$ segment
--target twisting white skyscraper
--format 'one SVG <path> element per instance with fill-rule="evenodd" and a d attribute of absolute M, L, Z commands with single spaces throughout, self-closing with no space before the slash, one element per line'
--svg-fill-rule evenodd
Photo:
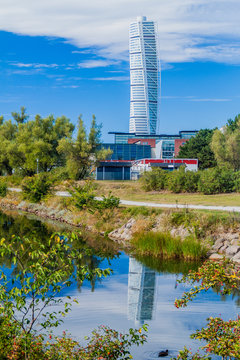
<path fill-rule="evenodd" d="M 158 54 L 157 50 L 156 29 L 155 23 L 152 21 L 147 21 L 147 17 L 139 17 L 136 21 L 130 24 L 130 42 L 129 46 L 130 52 L 130 83 L 131 87 L 130 104 L 130 122 L 129 133 L 146 134 L 156 134 L 158 122 L 158 113 L 159 83 Z"/>

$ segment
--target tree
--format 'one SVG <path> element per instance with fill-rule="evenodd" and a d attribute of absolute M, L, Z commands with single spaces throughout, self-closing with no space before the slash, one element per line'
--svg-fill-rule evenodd
<path fill-rule="evenodd" d="M 66 158 L 66 164 L 69 175 L 71 178 L 76 180 L 83 179 L 90 174 L 94 167 L 95 167 L 98 160 L 104 160 L 111 152 L 108 150 L 99 148 L 100 144 L 101 132 L 101 126 L 96 124 L 95 115 L 93 118 L 89 134 L 89 136 L 87 136 L 86 130 L 81 116 L 79 116 L 77 137 L 76 140 L 68 138 L 69 139 L 64 138 L 60 140 L 58 150 L 60 154 L 65 154 Z"/>
<path fill-rule="evenodd" d="M 13 168 L 10 159 L 9 152 L 9 148 L 10 146 L 15 140 L 17 132 L 17 125 L 11 122 L 13 121 L 9 120 L 5 122 L 3 117 L 1 117 L 0 126 L 0 141 L 1 145 L 0 150 L 0 171 L 2 174 L 6 174 L 11 175 L 13 170 Z"/>
<path fill-rule="evenodd" d="M 234 120 L 228 120 L 227 124 L 220 130 L 216 129 L 214 132 L 211 143 L 211 147 L 216 159 L 219 166 L 228 166 L 236 171 L 240 169 L 240 115 L 237 115 Z"/>
<path fill-rule="evenodd" d="M 17 123 L 20 124 L 24 123 L 29 117 L 26 113 L 26 109 L 25 107 L 21 107 L 21 111 L 20 113 L 18 112 L 11 112 L 12 116 Z"/>
<path fill-rule="evenodd" d="M 180 152 L 179 150 L 178 158 L 197 158 L 199 162 L 199 169 L 203 169 L 216 166 L 216 162 L 213 151 L 212 150 L 210 146 L 214 130 L 208 129 L 201 129 L 197 134 L 196 136 L 189 139 L 185 144 L 180 147 Z"/>
<path fill-rule="evenodd" d="M 235 116 L 234 120 L 230 119 L 228 119 L 226 126 L 229 131 L 232 132 L 238 128 L 239 128 L 240 116 L 240 114 L 236 115 L 238 116 Z"/>
<path fill-rule="evenodd" d="M 65 116 L 59 117 L 56 119 L 51 115 L 43 119 L 40 115 L 36 115 L 34 120 L 25 122 L 19 120 L 20 115 L 15 115 L 17 124 L 13 124 L 11 120 L 0 122 L 0 140 L 3 145 L 0 150 L 0 168 L 1 172 L 6 172 L 7 174 L 11 174 L 13 169 L 19 172 L 25 176 L 31 176 L 35 174 L 37 170 L 37 161 L 39 172 L 43 171 L 45 172 L 49 171 L 55 166 L 64 165 L 65 161 L 65 157 L 57 151 L 60 139 L 65 138 L 70 138 L 74 129 L 74 125 Z M 23 119 L 24 115 L 21 115 L 21 119 Z"/>

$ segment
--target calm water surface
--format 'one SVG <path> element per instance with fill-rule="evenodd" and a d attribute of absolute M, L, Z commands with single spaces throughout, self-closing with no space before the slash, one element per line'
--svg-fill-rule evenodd
<path fill-rule="evenodd" d="M 175 298 L 179 297 L 186 288 L 184 284 L 176 286 L 176 280 L 181 277 L 181 273 L 186 272 L 190 269 L 196 268 L 197 264 L 187 264 L 161 261 L 148 258 L 136 259 L 124 253 L 121 253 L 110 260 L 102 260 L 97 256 L 93 256 L 89 261 L 102 268 L 111 267 L 113 274 L 100 282 L 92 283 L 85 282 L 80 289 L 77 282 L 60 295 L 69 295 L 75 297 L 79 303 L 73 305 L 72 310 L 60 327 L 55 330 L 59 335 L 64 330 L 68 330 L 76 340 L 83 341 L 84 336 L 89 335 L 93 329 L 99 325 L 104 324 L 121 331 L 125 331 L 131 327 L 137 327 L 145 323 L 149 324 L 148 344 L 133 350 L 134 359 L 145 360 L 156 359 L 158 351 L 169 348 L 169 355 L 166 359 L 176 356 L 179 350 L 185 345 L 194 349 L 200 344 L 188 338 L 192 332 L 205 325 L 207 317 L 221 315 L 224 319 L 235 318 L 239 312 L 240 301 L 238 297 L 221 297 L 212 291 L 201 295 L 185 309 L 175 309 L 174 304 Z M 63 231 L 67 229 L 53 223 L 44 223 L 34 218 L 9 213 L 0 215 L 0 236 L 8 237 L 14 234 L 26 235 L 30 237 L 32 233 L 41 240 L 48 236 L 55 231 Z M 109 241 L 103 244 L 106 255 L 118 253 Z M 88 238 L 87 242 L 93 247 L 99 247 L 99 241 L 103 242 L 103 240 Z"/>

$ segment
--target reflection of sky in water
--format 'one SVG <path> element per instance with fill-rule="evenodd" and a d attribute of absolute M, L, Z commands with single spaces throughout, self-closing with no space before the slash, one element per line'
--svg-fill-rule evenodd
<path fill-rule="evenodd" d="M 229 296 L 226 301 L 222 301 L 218 295 L 213 292 L 204 293 L 194 301 L 190 303 L 188 307 L 183 309 L 175 309 L 174 304 L 175 298 L 180 297 L 185 288 L 182 284 L 175 288 L 177 275 L 167 274 L 155 274 L 151 271 L 146 273 L 143 267 L 130 263 L 130 274 L 133 274 L 134 282 L 129 275 L 129 257 L 123 254 L 120 258 L 112 261 L 111 267 L 114 271 L 113 275 L 96 284 L 95 292 L 91 292 L 89 284 L 84 284 L 80 293 L 75 286 L 68 290 L 68 294 L 78 299 L 79 305 L 74 304 L 71 312 L 65 319 L 64 323 L 57 330 L 58 334 L 63 330 L 68 330 L 75 337 L 81 340 L 101 323 L 122 331 L 137 326 L 139 322 L 143 323 L 144 315 L 148 320 L 144 321 L 149 324 L 149 339 L 147 344 L 134 350 L 134 359 L 152 359 L 156 352 L 163 349 L 169 349 L 170 353 L 168 358 L 176 355 L 178 350 L 187 345 L 193 349 L 200 343 L 189 339 L 189 335 L 195 330 L 205 325 L 207 316 L 216 316 L 220 315 L 225 319 L 237 317 L 238 309 L 234 301 Z M 128 288 L 132 287 L 136 289 L 135 293 Z M 138 308 L 134 310 L 134 303 Z"/>
<path fill-rule="evenodd" d="M 111 261 L 111 266 L 106 259 L 99 266 L 103 268 L 112 267 L 114 274 L 95 284 L 95 291 L 91 292 L 91 283 L 85 282 L 79 292 L 76 283 L 62 291 L 61 295 L 71 295 L 79 300 L 79 305 L 73 303 L 72 311 L 67 315 L 62 325 L 56 329 L 56 333 L 61 334 L 63 330 L 68 330 L 74 337 L 82 342 L 85 336 L 90 334 L 92 330 L 99 325 L 104 324 L 121 331 L 125 331 L 131 327 L 135 327 L 144 322 L 149 324 L 148 344 L 133 350 L 134 360 L 150 360 L 156 357 L 159 350 L 169 349 L 169 356 L 165 360 L 177 355 L 177 351 L 185 345 L 193 349 L 201 343 L 189 339 L 190 334 L 198 328 L 205 326 L 207 317 L 221 315 L 224 319 L 235 318 L 239 310 L 230 296 L 224 301 L 215 293 L 210 291 L 199 296 L 184 309 L 175 309 L 174 304 L 175 298 L 180 297 L 186 286 L 181 284 L 176 288 L 176 280 L 179 276 L 168 273 L 158 273 L 148 269 L 122 253 L 120 257 Z M 38 220 L 30 220 L 26 217 L 20 216 L 14 218 L 0 213 L 0 236 L 9 238 L 13 234 L 30 237 L 34 233 L 38 239 L 48 238 L 55 229 L 49 228 Z M 169 262 L 162 265 L 159 260 L 153 260 L 156 268 L 173 270 L 178 271 L 179 265 L 175 267 Z M 152 266 L 152 259 L 145 259 L 146 263 Z M 11 269 L 5 269 L 7 274 L 11 274 Z"/>

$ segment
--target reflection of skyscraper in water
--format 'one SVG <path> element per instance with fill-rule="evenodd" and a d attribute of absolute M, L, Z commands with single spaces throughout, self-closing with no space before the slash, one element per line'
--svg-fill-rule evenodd
<path fill-rule="evenodd" d="M 146 321 L 152 320 L 155 308 L 156 298 L 156 272 L 144 266 L 134 258 L 130 257 L 129 260 L 128 290 L 128 319 L 133 320 L 137 323 L 143 324 Z"/>

